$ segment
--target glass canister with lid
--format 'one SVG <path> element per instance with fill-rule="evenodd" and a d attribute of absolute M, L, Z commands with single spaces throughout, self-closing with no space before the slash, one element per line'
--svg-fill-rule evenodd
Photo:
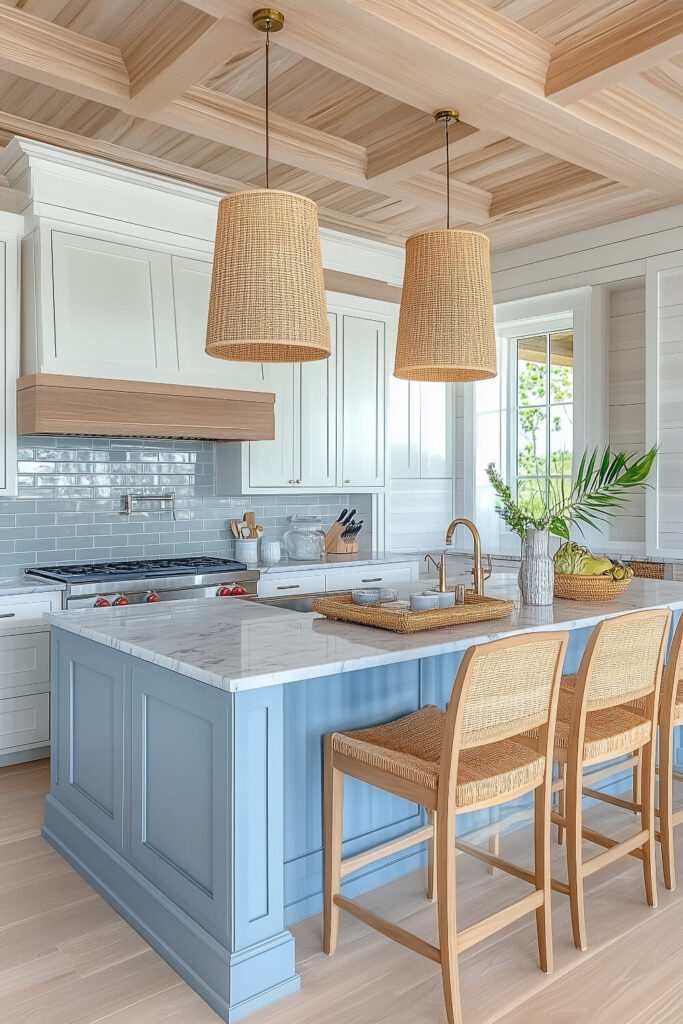
<path fill-rule="evenodd" d="M 282 538 L 287 555 L 292 560 L 315 560 L 320 558 L 324 551 L 325 534 L 322 527 L 322 519 L 318 516 L 307 516 L 293 515 L 288 518 L 287 529 Z"/>

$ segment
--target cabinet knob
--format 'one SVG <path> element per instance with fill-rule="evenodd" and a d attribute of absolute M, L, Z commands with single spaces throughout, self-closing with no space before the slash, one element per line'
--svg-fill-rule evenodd
<path fill-rule="evenodd" d="M 295 483 L 296 481 L 292 479 L 291 479 L 288 481 L 290 485 L 296 484 Z"/>
<path fill-rule="evenodd" d="M 351 482 L 351 480 L 350 479 L 346 479 L 342 482 L 345 484 L 350 484 Z"/>
<path fill-rule="evenodd" d="M 300 484 L 302 480 L 298 479 L 294 482 L 296 482 L 296 484 Z"/>

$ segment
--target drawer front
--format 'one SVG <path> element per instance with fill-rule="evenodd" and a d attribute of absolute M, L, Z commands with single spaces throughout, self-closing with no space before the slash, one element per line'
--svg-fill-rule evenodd
<path fill-rule="evenodd" d="M 259 580 L 258 587 L 258 597 L 284 596 L 291 594 L 323 593 L 326 588 L 326 574 L 322 572 L 304 572 L 294 575 L 284 575 L 276 574 L 269 578 Z"/>
<path fill-rule="evenodd" d="M 44 689 L 50 678 L 50 633 L 35 632 L 31 633 L 0 636 L 0 698 L 11 695 L 7 691 L 21 689 L 34 689 L 38 687 Z"/>
<path fill-rule="evenodd" d="M 50 739 L 49 718 L 50 695 L 46 692 L 0 700 L 0 753 L 18 747 L 32 746 Z"/>
<path fill-rule="evenodd" d="M 61 606 L 61 592 L 45 592 L 37 594 L 17 595 L 6 595 L 0 596 L 0 628 L 31 625 L 39 625 L 43 623 L 43 616 L 46 612 L 59 610 Z"/>
<path fill-rule="evenodd" d="M 364 587 L 394 586 L 411 581 L 412 575 L 410 565 L 386 567 L 372 565 L 352 570 L 336 570 L 327 572 L 327 591 L 338 591 Z"/>

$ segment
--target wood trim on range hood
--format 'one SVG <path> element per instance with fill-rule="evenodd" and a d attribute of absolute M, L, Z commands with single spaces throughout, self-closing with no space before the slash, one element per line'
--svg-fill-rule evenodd
<path fill-rule="evenodd" d="M 17 428 L 20 435 L 42 434 L 226 440 L 274 440 L 274 394 L 133 381 L 115 380 L 44 374 L 21 377 L 17 383 Z"/>

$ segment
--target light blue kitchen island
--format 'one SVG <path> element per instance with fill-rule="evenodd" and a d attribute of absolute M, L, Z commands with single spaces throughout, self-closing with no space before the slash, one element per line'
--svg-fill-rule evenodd
<path fill-rule="evenodd" d="M 366 726 L 406 714 L 429 702 L 445 707 L 462 654 L 470 644 L 529 630 L 566 628 L 572 631 L 565 671 L 575 671 L 592 626 L 603 617 L 641 608 L 669 606 L 677 618 L 683 608 L 683 584 L 636 579 L 622 600 L 602 605 L 558 601 L 550 608 L 520 607 L 507 619 L 403 636 L 240 600 L 213 599 L 49 614 L 52 631 L 52 775 L 43 835 L 228 1022 L 297 989 L 294 942 L 287 925 L 322 908 L 322 799 L 321 738 L 326 732 Z M 417 806 L 349 779 L 345 803 L 345 857 L 416 828 L 423 814 Z M 345 879 L 345 892 L 352 896 L 422 866 L 425 852 L 417 847 L 365 868 Z M 516 586 L 490 582 L 491 595 L 519 599 Z M 486 811 L 458 820 L 463 833 L 488 820 Z"/>

